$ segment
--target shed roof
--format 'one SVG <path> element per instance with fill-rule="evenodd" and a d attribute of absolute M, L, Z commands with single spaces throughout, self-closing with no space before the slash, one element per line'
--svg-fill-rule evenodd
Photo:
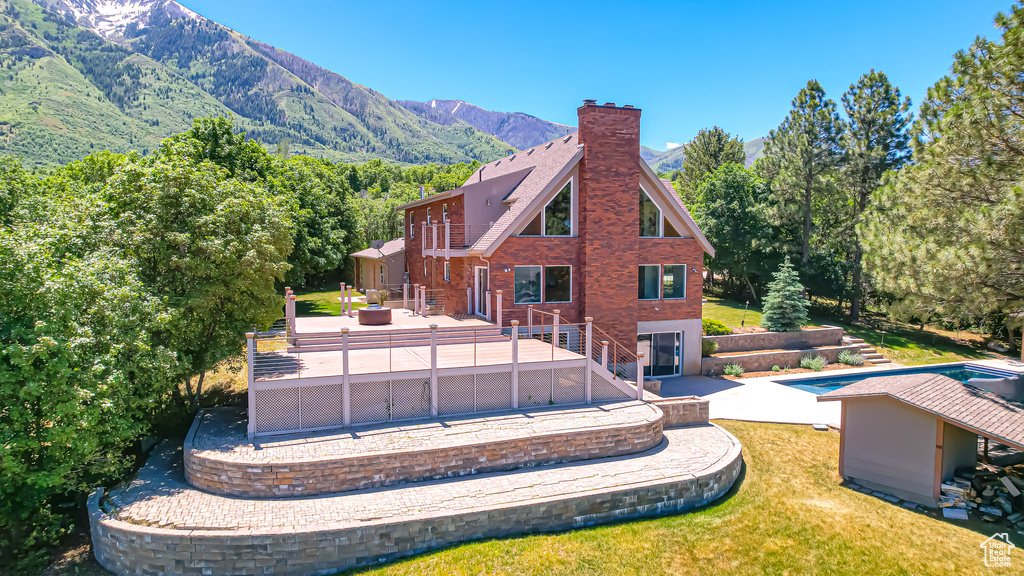
<path fill-rule="evenodd" d="M 379 259 L 396 254 L 405 250 L 404 242 L 404 238 L 397 238 L 384 243 L 380 250 L 369 248 L 353 253 L 349 256 L 354 257 L 374 259 Z"/>
<path fill-rule="evenodd" d="M 1024 451 L 1024 404 L 1012 401 L 994 393 L 940 374 L 922 373 L 884 376 L 869 378 L 819 396 L 817 401 L 839 401 L 864 397 L 887 396 L 938 416 L 948 422 L 1015 447 Z"/>

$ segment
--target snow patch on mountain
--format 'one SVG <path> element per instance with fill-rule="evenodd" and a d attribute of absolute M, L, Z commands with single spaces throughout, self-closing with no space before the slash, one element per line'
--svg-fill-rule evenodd
<path fill-rule="evenodd" d="M 154 17 L 163 13 L 173 19 L 179 18 L 202 19 L 197 13 L 172 0 L 34 0 L 38 3 L 51 10 L 71 16 L 79 25 L 92 30 L 107 39 L 123 37 L 125 30 L 133 23 L 140 28 L 146 27 Z"/>

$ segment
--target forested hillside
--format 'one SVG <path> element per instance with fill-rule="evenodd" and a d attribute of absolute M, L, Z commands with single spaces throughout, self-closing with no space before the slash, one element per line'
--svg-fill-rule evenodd
<path fill-rule="evenodd" d="M 25 0 L 0 0 L 0 154 L 18 154 L 29 164 L 50 165 L 76 160 L 95 149 L 151 151 L 164 137 L 187 128 L 196 117 L 233 114 L 235 125 L 266 145 L 333 160 L 358 161 L 382 158 L 410 164 L 445 163 L 492 159 L 504 153 L 508 145 L 460 120 L 444 126 L 416 116 L 379 93 L 274 47 L 251 40 L 216 23 L 197 16 L 184 17 L 178 4 L 155 3 L 142 28 L 134 22 L 109 35 L 121 43 L 109 41 L 75 23 L 75 15 L 66 2 L 48 0 L 55 13 Z"/>

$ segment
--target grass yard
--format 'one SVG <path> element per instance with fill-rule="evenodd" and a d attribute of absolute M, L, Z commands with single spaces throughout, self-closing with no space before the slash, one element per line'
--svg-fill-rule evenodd
<path fill-rule="evenodd" d="M 296 291 L 296 315 L 301 316 L 341 316 L 341 302 L 337 299 L 342 296 L 340 290 L 330 291 L 310 291 L 302 292 Z M 363 293 L 353 292 L 353 309 L 366 307 L 365 303 L 354 301 L 355 298 L 362 297 Z"/>
<path fill-rule="evenodd" d="M 379 576 L 420 575 L 602 575 L 606 574 L 743 575 L 959 575 L 1020 574 L 1017 557 L 1013 569 L 986 569 L 979 544 L 990 535 L 980 525 L 973 531 L 841 486 L 837 470 L 839 435 L 833 432 L 814 432 L 808 427 L 728 421 L 720 423 L 742 441 L 747 468 L 739 486 L 718 504 L 687 514 L 548 535 L 538 535 L 466 544 L 380 567 L 345 573 Z"/>
<path fill-rule="evenodd" d="M 905 365 L 916 365 L 1000 357 L 1001 356 L 985 348 L 983 337 L 963 331 L 958 334 L 930 325 L 921 330 L 916 326 L 895 322 L 881 316 L 864 314 L 860 322 L 854 325 L 828 318 L 811 315 L 809 320 L 816 325 L 825 324 L 842 327 L 848 335 L 863 339 L 872 345 L 887 358 L 893 362 Z M 717 320 L 734 329 L 740 329 L 743 316 L 743 303 L 707 296 L 703 309 L 703 318 Z M 761 308 L 751 305 L 746 314 L 745 327 L 760 325 Z"/>
<path fill-rule="evenodd" d="M 497 574 L 513 576 L 558 574 L 571 575 L 787 575 L 986 575 L 1019 574 L 1024 556 L 1015 556 L 1012 569 L 986 569 L 979 544 L 990 535 L 984 524 L 951 523 L 922 512 L 915 512 L 842 486 L 837 470 L 839 435 L 834 432 L 813 432 L 810 427 L 727 421 L 719 422 L 743 443 L 746 470 L 732 491 L 720 502 L 692 513 L 553 534 L 545 534 L 471 543 L 424 554 L 383 566 L 343 573 L 372 576 Z M 109 574 L 94 564 L 83 535 L 46 573 L 50 576 Z M 1015 535 L 1018 546 L 1024 546 L 1024 540 Z"/>

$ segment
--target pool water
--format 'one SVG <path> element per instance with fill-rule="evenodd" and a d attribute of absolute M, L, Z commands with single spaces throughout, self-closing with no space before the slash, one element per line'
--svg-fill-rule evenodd
<path fill-rule="evenodd" d="M 853 374 L 776 381 L 776 383 L 785 385 L 817 394 L 822 394 L 871 377 L 891 375 L 931 373 L 944 375 L 966 383 L 970 378 L 991 378 L 1014 377 L 1014 373 L 1004 371 L 976 365 L 964 364 L 952 364 L 939 366 L 928 366 L 868 372 Z"/>

